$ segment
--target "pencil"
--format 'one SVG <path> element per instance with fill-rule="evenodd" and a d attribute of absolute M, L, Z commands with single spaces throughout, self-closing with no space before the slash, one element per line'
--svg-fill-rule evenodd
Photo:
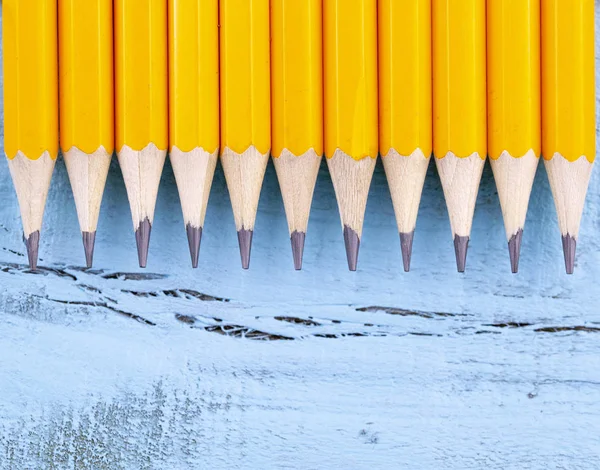
<path fill-rule="evenodd" d="M 218 0 L 169 0 L 169 96 L 170 157 L 178 188 L 193 268 L 197 268 L 201 240 L 206 210 L 218 155 L 219 141 L 219 71 Z"/>
<path fill-rule="evenodd" d="M 509 251 L 512 272 L 517 273 L 524 226 L 531 192 L 541 150 L 540 29 L 540 0 L 487 0 L 487 44 L 488 136 L 488 153 L 495 179 L 502 210 Z"/>
<path fill-rule="evenodd" d="M 379 145 L 395 212 L 400 238 L 404 270 L 408 272 L 410 267 L 414 234 L 421 195 L 432 150 L 431 19 L 431 0 L 379 0 L 378 16 L 379 46 Z"/>
<path fill-rule="evenodd" d="M 75 201 L 82 236 L 87 268 L 92 266 L 96 231 L 101 203 L 114 146 L 113 36 L 113 0 L 91 0 L 84 2 L 77 0 L 59 0 L 59 94 L 60 116 L 60 141 Z"/>
<path fill-rule="evenodd" d="M 272 37 L 271 41 L 272 131 L 272 155 L 280 186 L 289 227 L 295 270 L 301 270 L 305 238 L 314 189 L 323 153 L 322 50 L 322 0 L 271 0 L 271 17 Z"/>
<path fill-rule="evenodd" d="M 168 145 L 168 110 L 167 13 L 167 3 L 155 0 L 115 0 L 115 31 L 116 147 L 127 191 L 135 233 L 140 267 L 146 267 L 150 236 L 159 184 Z"/>
<path fill-rule="evenodd" d="M 576 247 L 584 204 L 596 151 L 595 134 L 595 75 L 594 52 L 595 43 L 594 24 L 594 0 L 541 0 L 542 16 L 542 152 L 557 211 L 567 273 L 572 274 L 574 270 Z"/>
<path fill-rule="evenodd" d="M 337 200 L 342 224 L 349 270 L 356 271 L 358 255 L 368 194 L 378 152 L 377 30 L 377 0 L 324 0 L 324 79 L 325 153 Z"/>
<path fill-rule="evenodd" d="M 55 0 L 4 0 L 2 6 L 3 32 L 4 106 L 4 148 L 19 203 L 30 269 L 36 269 L 37 265 L 40 234 L 45 204 L 58 150 L 58 93 L 57 48 L 57 9 Z"/>
<path fill-rule="evenodd" d="M 449 214 L 454 243 L 458 272 L 464 272 L 476 199 L 486 156 L 486 25 L 485 4 L 484 0 L 434 0 L 432 6 L 433 48 L 433 112 L 434 116 L 433 141 L 435 161 L 441 181 Z"/>
<path fill-rule="evenodd" d="M 231 201 L 238 236 L 242 265 L 245 270 L 249 268 L 252 238 L 260 193 L 270 151 L 271 137 L 270 104 L 270 57 L 269 0 L 220 0 L 220 27 L 221 159 Z"/>

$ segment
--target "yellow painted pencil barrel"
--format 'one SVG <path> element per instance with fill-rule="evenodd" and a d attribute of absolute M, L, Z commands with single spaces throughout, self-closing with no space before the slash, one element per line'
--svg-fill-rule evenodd
<path fill-rule="evenodd" d="M 57 0 L 5 0 L 2 5 L 3 15 L 4 120 L 4 147 L 19 202 L 30 267 L 35 268 L 37 264 L 38 247 L 45 203 L 58 148 L 58 98 L 57 43 Z"/>
<path fill-rule="evenodd" d="M 115 0 L 115 50 L 116 148 L 128 195 L 136 238 L 140 267 L 146 267 L 151 226 L 153 222 L 157 193 L 168 144 L 168 67 L 167 2 L 159 0 Z"/>
<path fill-rule="evenodd" d="M 274 158 L 279 158 L 285 149 L 297 157 L 312 148 L 319 155 L 323 152 L 322 33 L 322 0 L 302 0 L 291 2 L 287 0 L 271 0 L 272 80 L 272 154 Z"/>
<path fill-rule="evenodd" d="M 82 235 L 87 266 L 92 266 L 95 237 L 101 202 L 114 145 L 114 97 L 113 74 L 113 0 L 92 0 L 84 2 L 77 0 L 59 0 L 59 67 L 60 141 L 72 188 Z"/>
<path fill-rule="evenodd" d="M 572 273 L 574 269 L 576 246 L 587 189 L 596 152 L 595 133 L 595 72 L 594 51 L 595 43 L 594 20 L 594 0 L 541 0 L 542 35 L 542 152 L 555 202 L 562 239 L 567 273 Z"/>
<path fill-rule="evenodd" d="M 3 48 L 4 70 L 4 135 L 6 156 L 11 160 L 20 152 L 31 160 L 37 160 L 45 151 L 55 160 L 58 150 L 58 115 L 57 48 L 57 9 L 55 0 L 3 0 Z"/>
<path fill-rule="evenodd" d="M 283 198 L 291 240 L 295 269 L 301 269 L 303 249 L 314 189 L 323 151 L 322 5 L 322 0 L 271 0 L 271 74 L 272 96 L 272 152 Z"/>
<path fill-rule="evenodd" d="M 218 0 L 169 0 L 169 110 L 170 156 L 179 192 L 193 267 L 197 267 L 202 231 L 219 148 L 219 63 Z"/>
<path fill-rule="evenodd" d="M 513 274 L 518 271 L 521 242 L 531 192 L 541 150 L 540 25 L 540 0 L 487 0 L 487 47 L 488 133 L 488 149 L 502 210 Z"/>
<path fill-rule="evenodd" d="M 324 0 L 324 91 L 325 153 L 338 203 L 344 235 L 349 269 L 356 270 L 357 260 L 367 198 L 378 150 L 378 99 L 377 76 L 377 0 Z"/>
<path fill-rule="evenodd" d="M 414 233 L 421 195 L 432 149 L 432 90 L 431 39 L 431 0 L 379 0 L 378 8 L 379 60 L 379 146 L 393 202 L 401 243 L 401 248 L 405 272 L 409 271 Z"/>
<path fill-rule="evenodd" d="M 87 154 L 92 154 L 101 146 L 110 154 L 114 147 L 114 102 L 113 79 L 113 20 L 111 0 L 59 0 L 59 30 L 60 80 L 60 140 L 62 151 L 67 151 L 74 147 Z"/>

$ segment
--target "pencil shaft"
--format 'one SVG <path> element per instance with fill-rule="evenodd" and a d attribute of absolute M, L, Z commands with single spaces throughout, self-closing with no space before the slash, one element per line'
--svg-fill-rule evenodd
<path fill-rule="evenodd" d="M 46 151 L 53 160 L 57 157 L 58 146 L 57 15 L 56 0 L 7 0 L 2 3 L 3 16 L 4 112 L 4 145 L 5 153 L 10 160 L 20 151 L 25 157 L 36 160 Z"/>
<path fill-rule="evenodd" d="M 379 84 L 379 144 L 381 156 L 387 155 L 391 148 L 403 156 L 411 155 L 416 149 L 420 149 L 427 158 L 432 152 L 432 113 L 431 22 L 431 0 L 379 0 L 378 8 Z"/>
<path fill-rule="evenodd" d="M 113 9 L 111 0 L 90 0 L 83 2 L 79 0 L 59 0 L 59 68 L 60 98 L 60 140 L 63 153 L 75 147 L 85 154 L 92 154 L 102 146 L 107 153 L 112 154 L 114 145 L 114 99 L 113 76 Z"/>
<path fill-rule="evenodd" d="M 151 143 L 161 150 L 167 150 L 168 139 L 167 34 L 167 2 L 155 0 L 115 0 L 115 86 L 116 148 L 119 153 L 124 144 L 136 151 L 140 151 Z"/>
<path fill-rule="evenodd" d="M 595 121 L 595 73 L 594 50 L 595 45 L 594 30 L 594 0 L 542 0 L 542 59 L 543 121 L 543 155 L 546 160 L 551 160 L 556 152 L 572 162 L 583 156 L 590 162 L 594 161 L 596 148 Z"/>
<path fill-rule="evenodd" d="M 462 0 L 457 2 L 445 0 L 433 0 L 433 65 L 434 153 L 437 158 L 442 158 L 449 152 L 464 158 L 476 152 L 483 159 L 486 154 L 486 65 L 485 2 L 481 0 Z"/>
<path fill-rule="evenodd" d="M 271 145 L 270 87 L 269 0 L 221 0 L 220 5 L 220 74 L 221 108 L 221 149 L 227 148 L 239 154 L 244 152 L 253 145 L 261 155 L 268 153 Z"/>
<path fill-rule="evenodd" d="M 322 40 L 322 0 L 301 0 L 293 2 L 285 0 L 271 0 L 271 48 L 272 118 L 272 156 L 278 158 L 285 148 L 294 155 L 300 156 L 312 148 L 318 156 L 323 153 Z"/>
<path fill-rule="evenodd" d="M 521 157 L 531 149 L 536 156 L 540 155 L 541 137 L 540 43 L 540 0 L 487 0 L 487 39 L 488 141 L 488 152 L 491 159 L 498 159 L 504 150 L 514 157 Z"/>
<path fill-rule="evenodd" d="M 182 152 L 189 152 L 199 147 L 210 154 L 219 148 L 219 63 L 218 0 L 169 0 L 169 122 L 170 148 L 176 147 Z"/>

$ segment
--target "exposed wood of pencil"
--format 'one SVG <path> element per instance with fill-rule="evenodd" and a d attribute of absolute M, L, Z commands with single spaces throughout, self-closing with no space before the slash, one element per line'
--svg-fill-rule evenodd
<path fill-rule="evenodd" d="M 396 218 L 397 225 L 401 240 L 401 246 L 404 268 L 407 273 L 410 269 L 412 245 L 418 212 L 424 183 L 430 160 L 430 153 L 426 157 L 421 149 L 417 149 L 409 156 L 401 155 L 393 148 L 388 153 L 382 157 Z"/>
<path fill-rule="evenodd" d="M 357 160 L 338 149 L 331 158 L 326 159 L 328 166 L 337 200 L 348 258 L 349 269 L 355 271 L 357 267 L 358 248 L 361 240 L 366 206 L 371 182 L 377 159 L 368 157 Z"/>
<path fill-rule="evenodd" d="M 74 147 L 63 153 L 72 190 L 83 240 L 87 266 L 92 266 L 95 237 L 101 204 L 106 180 L 112 156 L 101 146 L 93 154 L 87 154 Z"/>
<path fill-rule="evenodd" d="M 153 221 L 159 184 L 166 156 L 166 150 L 161 150 L 151 143 L 140 151 L 136 151 L 125 145 L 118 153 L 118 158 L 121 168 L 127 192 L 138 249 L 140 267 L 146 267 L 151 228 Z"/>
<path fill-rule="evenodd" d="M 312 149 L 299 156 L 294 155 L 285 148 L 279 157 L 273 159 L 283 199 L 291 242 L 295 269 L 301 269 L 305 238 L 306 234 L 315 185 L 322 157 Z"/>
<path fill-rule="evenodd" d="M 44 152 L 37 160 L 31 160 L 19 151 L 13 159 L 9 159 L 8 164 L 18 198 L 23 227 L 24 236 L 27 247 L 29 264 L 32 269 L 37 268 L 38 249 L 44 211 L 46 200 L 55 163 L 48 152 Z"/>
<path fill-rule="evenodd" d="M 189 152 L 183 152 L 174 146 L 170 153 L 170 157 L 179 193 L 183 214 L 184 222 L 188 236 L 193 267 L 197 267 L 200 244 L 207 206 L 218 156 L 218 151 L 210 153 L 201 148 L 196 148 Z"/>
<path fill-rule="evenodd" d="M 551 159 L 545 159 L 544 162 L 554 199 L 558 217 L 559 228 L 561 233 L 567 273 L 572 274 L 574 270 L 575 252 L 585 200 L 593 166 L 584 155 L 574 161 L 570 161 L 556 152 Z"/>
<path fill-rule="evenodd" d="M 521 241 L 531 192 L 540 157 L 532 149 L 523 156 L 513 156 L 506 151 L 502 152 L 499 158 L 490 159 L 502 211 L 506 235 L 508 241 L 512 272 L 516 273 L 518 269 Z"/>
<path fill-rule="evenodd" d="M 250 146 L 245 152 L 239 154 L 226 147 L 220 156 L 230 197 L 241 253 L 243 268 L 248 270 L 252 238 L 263 179 L 270 153 L 261 154 L 254 146 Z"/>
<path fill-rule="evenodd" d="M 451 229 L 454 239 L 457 261 L 458 272 L 464 272 L 466 255 L 472 224 L 475 206 L 481 177 L 485 162 L 477 152 L 465 158 L 458 157 L 449 151 L 443 158 L 436 158 L 435 161 L 442 185 L 450 220 Z"/>

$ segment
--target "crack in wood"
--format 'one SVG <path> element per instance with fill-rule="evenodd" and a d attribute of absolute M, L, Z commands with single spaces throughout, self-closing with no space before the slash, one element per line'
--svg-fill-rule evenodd
<path fill-rule="evenodd" d="M 373 306 L 364 307 L 356 308 L 356 311 L 361 312 L 365 312 L 376 313 L 381 312 L 392 315 L 405 316 L 416 316 L 429 319 L 437 317 L 456 317 L 469 316 L 466 314 L 462 314 L 443 312 L 427 312 L 393 307 Z"/>

